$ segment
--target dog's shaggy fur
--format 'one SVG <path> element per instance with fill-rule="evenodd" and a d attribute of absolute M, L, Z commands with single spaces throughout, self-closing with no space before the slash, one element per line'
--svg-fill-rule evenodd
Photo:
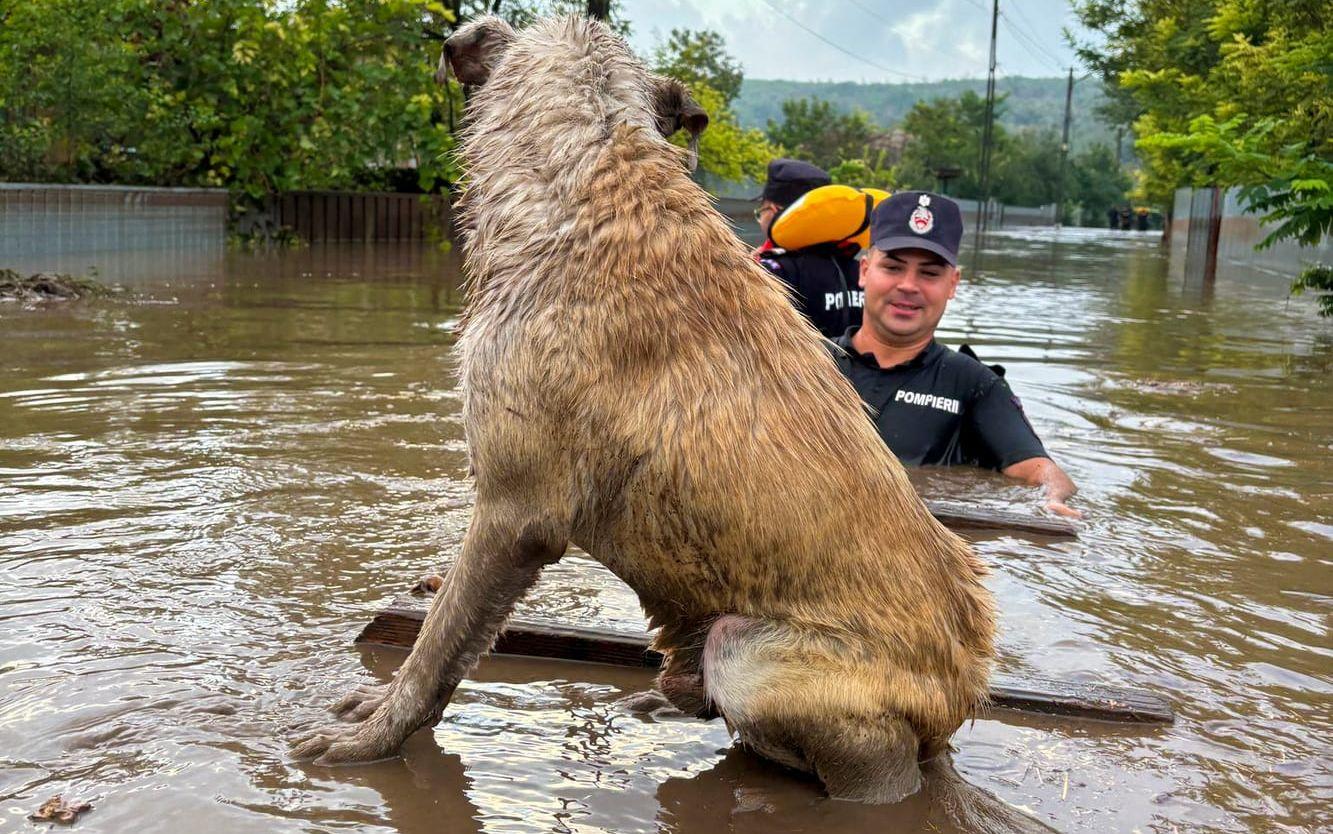
<path fill-rule="evenodd" d="M 494 18 L 472 23 L 450 39 L 450 59 L 463 80 L 475 82 L 462 149 L 469 177 L 461 214 L 471 292 L 459 343 L 465 422 L 477 490 L 476 511 L 461 556 L 440 590 L 412 655 L 389 687 L 357 690 L 337 708 L 359 722 L 316 733 L 298 746 L 297 755 L 334 762 L 389 756 L 417 728 L 432 723 L 541 568 L 576 543 L 636 590 L 668 658 L 662 689 L 684 709 L 720 712 L 744 743 L 773 759 L 817 774 L 833 795 L 888 802 L 916 790 L 918 756 L 934 755 L 985 696 L 994 628 L 991 596 L 982 586 L 983 566 L 964 543 L 931 518 L 814 330 L 795 310 L 779 284 L 753 261 L 686 169 L 683 153 L 660 135 L 678 114 L 658 112 L 680 92 L 649 73 L 606 26 L 579 18 L 546 20 L 518 33 Z"/>

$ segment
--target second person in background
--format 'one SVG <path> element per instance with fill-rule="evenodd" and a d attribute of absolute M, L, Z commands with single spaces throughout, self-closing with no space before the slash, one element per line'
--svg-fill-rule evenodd
<path fill-rule="evenodd" d="M 764 245 L 755 252 L 759 262 L 789 287 L 797 307 L 828 339 L 840 336 L 850 327 L 860 326 L 863 293 L 858 287 L 857 247 L 828 242 L 790 251 L 774 247 L 768 236 L 774 220 L 802 196 L 813 189 L 831 184 L 830 176 L 815 165 L 795 159 L 774 159 L 768 166 L 766 181 L 755 216 L 765 237 Z"/>

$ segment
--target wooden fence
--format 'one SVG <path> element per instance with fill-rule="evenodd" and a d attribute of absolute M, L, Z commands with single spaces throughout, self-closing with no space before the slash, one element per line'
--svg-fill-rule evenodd
<path fill-rule="evenodd" d="M 270 198 L 266 213 L 276 225 L 288 228 L 307 242 L 364 241 L 415 241 L 436 239 L 450 236 L 451 216 L 449 197 L 442 195 L 350 192 L 300 191 L 280 194 Z"/>

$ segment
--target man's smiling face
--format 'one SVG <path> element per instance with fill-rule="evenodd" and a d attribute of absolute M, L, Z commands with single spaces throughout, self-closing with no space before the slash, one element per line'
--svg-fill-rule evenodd
<path fill-rule="evenodd" d="M 959 270 L 934 253 L 919 249 L 902 249 L 886 253 L 870 248 L 861 262 L 859 284 L 865 292 L 864 307 L 864 324 L 873 328 L 874 335 L 883 343 L 909 345 L 927 339 L 932 335 L 944 313 L 948 300 L 954 297 L 960 274 Z"/>

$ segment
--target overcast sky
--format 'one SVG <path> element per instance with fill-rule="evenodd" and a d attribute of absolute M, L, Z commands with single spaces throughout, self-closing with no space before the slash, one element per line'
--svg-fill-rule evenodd
<path fill-rule="evenodd" d="M 990 23 L 990 0 L 638 0 L 619 0 L 617 7 L 631 20 L 633 46 L 646 54 L 675 27 L 715 29 L 726 38 L 730 52 L 739 59 L 748 78 L 892 82 L 986 76 Z M 1002 0 L 997 50 L 999 74 L 1055 77 L 1075 61 L 1062 35 L 1062 27 L 1076 27 L 1067 0 Z"/>

